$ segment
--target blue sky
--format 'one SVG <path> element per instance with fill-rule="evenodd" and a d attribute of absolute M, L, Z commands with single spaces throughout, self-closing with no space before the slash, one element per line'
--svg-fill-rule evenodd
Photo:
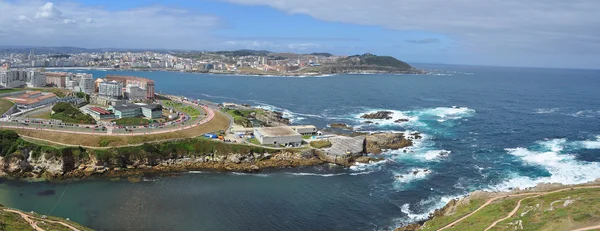
<path fill-rule="evenodd" d="M 491 0 L 484 2 L 473 0 L 265 0 L 174 0 L 166 1 L 146 0 L 124 1 L 88 0 L 76 1 L 0 0 L 0 45 L 62 46 L 136 48 L 156 48 L 202 50 L 261 49 L 279 52 L 328 52 L 340 55 L 350 55 L 358 53 L 370 53 L 393 56 L 408 62 L 550 67 L 595 68 L 600 67 L 600 18 L 593 9 L 600 9 L 600 0 L 579 0 L 572 3 L 556 0 L 535 1 L 505 0 Z"/>

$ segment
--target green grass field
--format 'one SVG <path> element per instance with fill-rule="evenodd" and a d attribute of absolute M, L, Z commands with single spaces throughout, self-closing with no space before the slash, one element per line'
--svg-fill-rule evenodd
<path fill-rule="evenodd" d="M 10 88 L 8 89 L 0 89 L 0 94 L 6 93 L 10 93 L 15 92 L 24 91 L 24 89 L 18 89 Z"/>
<path fill-rule="evenodd" d="M 197 117 L 201 115 L 201 112 L 197 109 L 195 107 L 184 104 L 180 102 L 176 102 L 169 100 L 161 100 L 162 104 L 166 106 L 166 107 L 173 108 L 176 110 L 178 110 L 185 113 L 194 118 Z"/>
<path fill-rule="evenodd" d="M 14 105 L 15 104 L 9 101 L 4 99 L 0 99 L 0 114 L 2 114 L 4 113 Z"/>
<path fill-rule="evenodd" d="M 144 118 L 120 118 L 122 119 L 113 120 L 117 125 L 132 126 L 148 125 L 150 122 L 148 119 Z"/>
<path fill-rule="evenodd" d="M 310 146 L 314 148 L 320 149 L 323 148 L 327 148 L 332 146 L 332 143 L 329 141 L 325 140 L 322 140 L 318 141 L 314 141 L 310 142 Z"/>
<path fill-rule="evenodd" d="M 523 200 L 515 215 L 510 218 L 499 223 L 490 230 L 541 230 L 546 231 L 557 230 L 568 230 L 600 224 L 600 189 L 576 189 L 530 198 Z M 445 230 L 463 230 L 467 231 L 472 230 L 484 230 L 494 222 L 507 216 L 516 206 L 518 201 L 528 196 L 519 196 L 503 199 L 499 199 L 471 216 L 452 227 Z M 473 198 L 467 203 L 462 203 L 455 207 L 453 212 L 446 216 L 437 216 L 425 223 L 420 230 L 437 230 L 465 216 L 484 204 L 488 197 Z"/>

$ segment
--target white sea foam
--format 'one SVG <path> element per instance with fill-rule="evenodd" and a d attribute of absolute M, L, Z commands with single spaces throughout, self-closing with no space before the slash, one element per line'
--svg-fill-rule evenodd
<path fill-rule="evenodd" d="M 582 110 L 577 112 L 568 114 L 570 116 L 584 118 L 593 118 L 600 117 L 600 110 Z"/>
<path fill-rule="evenodd" d="M 330 177 L 337 176 L 346 175 L 346 173 L 328 174 L 309 173 L 308 173 L 285 173 L 289 175 L 300 176 L 313 176 L 326 177 Z"/>
<path fill-rule="evenodd" d="M 407 174 L 406 172 L 400 173 L 395 173 L 394 175 L 395 181 L 401 183 L 398 186 L 409 183 L 414 182 L 412 181 L 422 180 L 428 177 L 432 172 L 431 170 L 425 169 L 411 169 Z"/>
<path fill-rule="evenodd" d="M 465 107 L 438 107 L 434 108 L 430 108 L 417 110 L 405 111 L 378 109 L 371 110 L 354 115 L 354 118 L 362 123 L 370 121 L 378 124 L 364 125 L 357 126 L 361 128 L 375 125 L 380 127 L 385 126 L 394 126 L 417 127 L 422 127 L 427 126 L 426 121 L 435 121 L 439 123 L 444 123 L 448 121 L 460 119 L 473 116 L 476 112 L 475 110 Z M 384 119 L 366 119 L 360 118 L 362 115 L 374 113 L 380 111 L 388 111 L 392 112 L 391 116 L 392 118 L 388 120 Z M 396 121 L 400 119 L 404 119 L 409 120 L 406 122 L 396 123 Z"/>
<path fill-rule="evenodd" d="M 433 196 L 426 199 L 421 200 L 413 206 L 407 203 L 402 205 L 400 208 L 403 213 L 409 218 L 401 218 L 395 219 L 396 226 L 400 227 L 400 226 L 424 220 L 428 218 L 431 213 L 440 208 L 446 205 L 450 200 L 462 197 L 466 195 L 457 195 L 453 196 Z M 415 211 L 413 210 L 420 210 L 421 211 Z"/>
<path fill-rule="evenodd" d="M 558 112 L 558 111 L 562 109 L 560 108 L 538 108 L 537 110 L 536 108 L 534 112 L 538 114 L 550 114 Z"/>
<path fill-rule="evenodd" d="M 263 177 L 267 177 L 270 175 L 266 174 L 262 174 L 252 173 L 234 172 L 231 172 L 232 175 L 243 176 L 252 176 Z"/>
<path fill-rule="evenodd" d="M 575 152 L 582 149 L 600 149 L 600 137 L 595 141 L 572 141 L 570 142 L 565 139 L 554 139 L 546 141 L 540 141 L 537 146 L 530 148 L 513 148 L 505 149 L 508 153 L 521 159 L 525 164 L 543 167 L 551 176 L 534 178 L 526 176 L 514 175 L 510 177 L 510 179 L 499 184 L 491 187 L 492 190 L 498 190 L 502 191 L 517 187 L 532 187 L 540 183 L 582 184 L 600 178 L 600 162 L 588 162 L 579 160 L 571 153 L 566 152 Z"/>
<path fill-rule="evenodd" d="M 188 171 L 189 174 L 202 174 L 207 172 L 201 171 Z"/>

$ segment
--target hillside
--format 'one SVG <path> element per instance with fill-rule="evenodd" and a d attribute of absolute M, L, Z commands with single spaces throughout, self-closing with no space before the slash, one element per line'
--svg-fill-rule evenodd
<path fill-rule="evenodd" d="M 423 74 L 424 71 L 417 69 L 402 61 L 390 56 L 379 56 L 367 53 L 362 55 L 355 55 L 341 58 L 333 63 L 322 64 L 322 66 L 311 67 L 303 69 L 302 72 L 308 73 L 309 72 L 317 72 L 323 74 L 355 73 L 381 73 L 404 74 Z"/>
<path fill-rule="evenodd" d="M 0 230 L 17 230 L 21 231 L 30 230 L 68 230 L 83 231 L 92 230 L 76 223 L 62 218 L 41 216 L 41 215 L 4 207 L 0 204 Z"/>
<path fill-rule="evenodd" d="M 474 230 L 558 230 L 591 230 L 600 229 L 600 179 L 592 183 L 577 185 L 541 184 L 536 187 L 525 190 L 517 190 L 510 192 L 487 192 L 477 191 L 464 198 L 450 201 L 446 206 L 430 215 L 430 219 L 421 225 L 415 224 L 396 229 L 396 231 L 439 230 L 458 230 L 463 231 Z"/>

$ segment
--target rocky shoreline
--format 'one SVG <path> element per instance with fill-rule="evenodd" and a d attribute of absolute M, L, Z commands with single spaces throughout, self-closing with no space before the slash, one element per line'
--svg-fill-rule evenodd
<path fill-rule="evenodd" d="M 0 156 L 0 177 L 19 179 L 34 179 L 59 180 L 73 178 L 83 179 L 94 176 L 102 176 L 113 177 L 137 175 L 147 173 L 162 173 L 207 170 L 233 172 L 257 172 L 268 169 L 306 167 L 324 164 L 334 164 L 348 167 L 358 162 L 365 163 L 379 160 L 378 154 L 386 150 L 404 148 L 412 145 L 412 139 L 420 138 L 417 133 L 407 137 L 402 133 L 381 133 L 352 137 L 340 138 L 338 145 L 348 145 L 343 142 L 352 142 L 355 147 L 351 152 L 335 150 L 335 146 L 327 149 L 301 149 L 279 150 L 257 149 L 253 147 L 225 144 L 209 148 L 214 151 L 186 152 L 176 149 L 165 154 L 159 150 L 169 146 L 178 146 L 174 143 L 156 144 L 145 144 L 139 147 L 119 148 L 104 150 L 88 149 L 72 147 L 59 149 L 34 145 L 19 139 L 14 142 L 25 142 L 19 148 L 9 155 Z M 181 146 L 214 145 L 206 141 L 190 139 L 182 142 Z"/>

